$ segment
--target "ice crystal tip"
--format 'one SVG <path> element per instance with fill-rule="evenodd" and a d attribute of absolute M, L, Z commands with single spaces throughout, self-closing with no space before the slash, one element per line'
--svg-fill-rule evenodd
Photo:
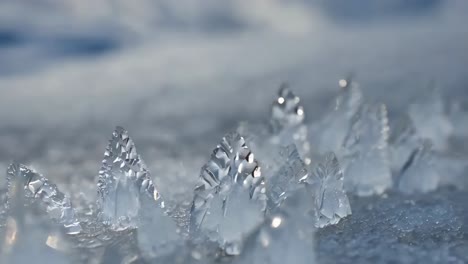
<path fill-rule="evenodd" d="M 296 126 L 303 123 L 305 115 L 304 108 L 300 103 L 300 98 L 293 93 L 286 84 L 282 84 L 279 90 L 278 96 L 274 102 L 273 101 L 271 116 L 271 122 L 274 130 L 280 130 L 283 128 Z"/>
<path fill-rule="evenodd" d="M 223 179 L 227 176 L 231 177 L 238 182 L 242 182 L 251 178 L 257 178 L 261 176 L 261 172 L 259 164 L 250 149 L 246 144 L 245 139 L 240 134 L 233 132 L 224 136 L 221 141 L 214 150 L 209 161 L 202 167 L 200 177 L 201 183 L 205 189 L 210 189 L 218 186 Z"/>
<path fill-rule="evenodd" d="M 317 209 L 318 217 L 316 223 L 316 227 L 323 227 L 332 224 L 336 224 L 343 218 L 351 214 L 351 207 L 346 193 L 344 189 L 343 174 L 338 161 L 334 153 L 328 153 L 322 162 L 317 166 L 312 175 L 308 180 L 309 186 L 312 190 L 312 192 L 315 196 L 315 202 Z"/>
<path fill-rule="evenodd" d="M 126 227 L 136 225 L 135 221 L 140 207 L 140 195 L 145 195 L 158 202 L 162 208 L 165 204 L 161 201 L 160 196 L 153 184 L 149 170 L 137 152 L 133 141 L 129 136 L 127 131 L 121 127 L 117 127 L 113 133 L 105 152 L 101 168 L 99 172 L 98 188 L 99 198 L 98 202 L 101 216 L 105 222 L 115 226 Z"/>

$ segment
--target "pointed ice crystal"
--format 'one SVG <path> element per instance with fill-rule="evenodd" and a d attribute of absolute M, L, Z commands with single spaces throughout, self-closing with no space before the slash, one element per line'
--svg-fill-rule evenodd
<path fill-rule="evenodd" d="M 150 173 L 147 168 L 141 157 L 137 154 L 135 146 L 127 131 L 120 127 L 117 127 L 106 149 L 101 169 L 99 172 L 98 189 L 99 198 L 98 203 L 100 210 L 100 216 L 105 223 L 111 225 L 116 229 L 124 229 L 130 227 L 136 227 L 136 220 L 140 207 L 140 196 L 145 195 L 156 201 L 160 207 L 164 207 L 164 204 L 153 184 Z"/>
<path fill-rule="evenodd" d="M 350 79 L 346 79 L 340 80 L 340 93 L 334 103 L 333 109 L 329 112 L 318 122 L 312 124 L 309 128 L 311 143 L 314 149 L 317 154 L 323 154 L 331 151 L 337 153 L 341 152 L 342 145 L 346 137 L 351 119 L 357 112 L 363 103 L 363 98 L 361 90 L 358 85 Z"/>
<path fill-rule="evenodd" d="M 433 155 L 430 141 L 425 140 L 419 148 L 414 151 L 409 159 L 402 169 L 399 181 L 398 188 L 401 191 L 406 193 L 421 192 L 428 192 L 434 190 L 438 187 L 440 181 L 440 177 L 432 161 Z"/>
<path fill-rule="evenodd" d="M 344 182 L 346 190 L 361 196 L 366 196 L 374 194 L 382 194 L 384 191 L 392 186 L 392 179 L 389 165 L 388 148 L 387 143 L 389 131 L 387 113 L 385 105 L 381 104 L 376 106 L 363 105 L 353 118 L 349 131 L 344 143 L 345 151 L 343 162 L 344 162 Z"/>
<path fill-rule="evenodd" d="M 7 173 L 9 189 L 16 188 L 23 188 L 26 202 L 29 203 L 37 203 L 40 207 L 44 207 L 49 217 L 53 219 L 64 226 L 69 234 L 75 234 L 81 232 L 81 227 L 79 222 L 75 216 L 75 212 L 71 205 L 70 199 L 65 195 L 59 191 L 56 185 L 49 182 L 47 178 L 21 164 L 13 163 L 7 168 Z M 10 193 L 13 190 L 9 190 Z"/>
<path fill-rule="evenodd" d="M 307 179 L 308 186 L 311 190 L 309 191 L 315 195 L 315 204 L 317 208 L 317 214 L 318 216 L 316 224 L 317 227 L 323 227 L 329 225 L 337 224 L 341 219 L 351 214 L 351 207 L 346 193 L 343 187 L 343 173 L 340 167 L 337 159 L 334 153 L 328 153 L 322 163 L 318 165 L 313 174 Z"/>
<path fill-rule="evenodd" d="M 265 195 L 263 179 L 260 174 L 260 168 L 251 151 L 246 145 L 243 137 L 236 133 L 230 133 L 224 137 L 213 153 L 210 160 L 201 170 L 200 183 L 195 190 L 195 195 L 191 210 L 190 227 L 192 234 L 199 235 L 203 233 L 213 240 L 218 241 L 222 249 L 228 254 L 238 254 L 241 246 L 242 237 L 258 224 L 257 218 L 263 214 L 264 205 L 262 205 Z"/>
<path fill-rule="evenodd" d="M 409 106 L 408 113 L 415 126 L 415 129 L 419 137 L 426 139 L 430 139 L 433 143 L 434 150 L 445 150 L 448 146 L 448 141 L 454 130 L 453 126 L 445 112 L 443 99 L 437 88 L 429 88 L 432 90 L 420 98 Z"/>
<path fill-rule="evenodd" d="M 274 164 L 272 169 L 267 170 L 267 173 L 272 175 L 266 175 L 266 188 L 268 199 L 268 206 L 270 210 L 280 206 L 286 197 L 292 194 L 296 189 L 300 187 L 300 183 L 308 178 L 308 173 L 305 164 L 300 157 L 296 148 L 294 144 L 280 149 L 278 158 L 272 161 Z"/>
<path fill-rule="evenodd" d="M 392 126 L 391 133 L 389 137 L 389 147 L 390 165 L 392 170 L 397 176 L 401 171 L 405 164 L 410 158 L 413 152 L 418 149 L 421 143 L 421 140 L 416 134 L 413 123 L 409 117 L 403 117 L 395 124 L 397 125 Z"/>
<path fill-rule="evenodd" d="M 304 125 L 304 121 L 305 113 L 303 108 L 300 104 L 300 98 L 291 91 L 285 83 L 280 88 L 277 97 L 272 106 L 270 122 L 273 134 L 271 138 L 271 142 L 277 145 L 285 146 L 290 144 L 294 144 L 296 145 L 301 156 L 307 165 L 310 163 L 310 144 L 307 138 L 308 135 L 307 130 L 307 126 Z"/>
<path fill-rule="evenodd" d="M 240 256 L 234 260 L 235 264 L 251 263 L 262 264 L 282 264 L 286 263 L 303 264 L 308 264 L 315 263 L 314 240 L 314 227 L 312 223 L 315 216 L 313 207 L 310 202 L 306 197 L 308 197 L 304 188 L 293 196 L 288 198 L 281 211 L 272 215 L 264 221 L 263 225 L 250 235 L 245 244 L 244 250 Z"/>

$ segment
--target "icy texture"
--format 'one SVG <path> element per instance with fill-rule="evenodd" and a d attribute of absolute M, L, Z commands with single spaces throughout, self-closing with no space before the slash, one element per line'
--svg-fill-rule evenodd
<path fill-rule="evenodd" d="M 291 145 L 286 147 L 280 148 L 279 157 L 273 160 L 274 166 L 273 164 L 274 169 L 267 170 L 265 174 L 266 180 L 266 188 L 268 199 L 269 209 L 272 210 L 280 206 L 283 201 L 296 190 L 301 187 L 301 182 L 305 181 L 308 176 L 308 174 L 305 163 L 301 159 L 295 145 Z"/>
<path fill-rule="evenodd" d="M 414 126 L 410 118 L 405 116 L 401 118 L 395 125 L 391 127 L 391 134 L 389 140 L 389 148 L 390 164 L 392 172 L 396 175 L 400 174 L 403 167 L 408 161 L 413 153 L 421 146 L 422 140 L 417 135 Z"/>
<path fill-rule="evenodd" d="M 278 96 L 272 105 L 270 122 L 273 134 L 270 139 L 273 144 L 285 146 L 291 144 L 295 144 L 303 160 L 307 164 L 311 163 L 310 152 L 310 144 L 307 138 L 308 135 L 307 128 L 304 124 L 305 113 L 303 107 L 300 103 L 300 98 L 293 93 L 285 83 L 279 88 Z"/>
<path fill-rule="evenodd" d="M 207 164 L 201 168 L 200 184 L 195 188 L 195 195 L 191 210 L 190 228 L 193 235 L 199 235 L 205 234 L 212 240 L 218 241 L 222 249 L 228 254 L 239 254 L 243 237 L 257 226 L 261 218 L 265 206 L 260 203 L 265 201 L 265 194 L 263 179 L 260 173 L 260 168 L 251 151 L 246 145 L 243 137 L 236 133 L 230 133 L 225 136 L 215 150 Z"/>
<path fill-rule="evenodd" d="M 248 263 L 269 264 L 282 264 L 286 263 L 305 264 L 310 264 L 315 263 L 314 236 L 314 227 L 311 223 L 315 215 L 313 207 L 306 198 L 308 196 L 304 189 L 296 194 L 290 197 L 285 201 L 284 208 L 279 212 L 266 219 L 262 226 L 249 237 L 245 244 L 245 250 L 239 258 L 235 259 L 233 263 L 238 264 Z"/>
<path fill-rule="evenodd" d="M 432 88 L 427 95 L 423 96 L 418 100 L 409 106 L 408 112 L 410 117 L 415 125 L 416 133 L 422 138 L 429 139 L 433 142 L 435 150 L 443 150 L 447 149 L 449 142 L 449 138 L 452 134 L 454 130 L 453 126 L 445 112 L 443 100 L 437 89 Z"/>
<path fill-rule="evenodd" d="M 312 143 L 312 150 L 318 154 L 324 154 L 331 151 L 331 152 L 340 153 L 342 149 L 343 143 L 347 135 L 349 126 L 351 119 L 357 112 L 363 102 L 363 96 L 358 84 L 349 79 L 340 81 L 340 93 L 336 99 L 333 107 L 320 121 L 311 124 L 309 137 Z"/>
<path fill-rule="evenodd" d="M 440 180 L 440 176 L 433 163 L 433 157 L 432 146 L 430 142 L 426 140 L 413 152 L 405 165 L 402 169 L 398 185 L 398 189 L 406 193 L 421 192 L 426 192 L 434 190 L 438 187 Z"/>
<path fill-rule="evenodd" d="M 316 236 L 318 242 L 316 250 L 319 262 L 324 264 L 371 263 L 464 263 L 468 261 L 467 241 L 466 236 L 468 232 L 468 208 L 466 204 L 468 193 L 442 189 L 431 193 L 406 196 L 401 194 L 390 193 L 386 199 L 360 198 L 352 201 L 354 214 L 346 218 L 337 225 L 319 229 Z"/>
<path fill-rule="evenodd" d="M 321 164 L 319 164 L 312 175 L 308 177 L 307 182 L 310 186 L 309 187 L 314 196 L 317 209 L 317 218 L 316 227 L 322 227 L 337 224 L 341 219 L 351 214 L 351 207 L 346 193 L 343 187 L 343 174 L 335 154 L 329 152 Z"/>
<path fill-rule="evenodd" d="M 387 142 L 389 129 L 386 108 L 384 104 L 375 106 L 363 105 L 355 115 L 344 143 L 344 177 L 345 189 L 350 192 L 363 196 L 375 194 L 382 194 L 384 191 L 392 186 L 392 178 L 389 164 L 388 149 Z"/>
<path fill-rule="evenodd" d="M 111 225 L 117 229 L 124 229 L 130 227 L 136 227 L 136 222 L 140 206 L 140 195 L 145 195 L 156 201 L 163 208 L 164 204 L 153 184 L 150 173 L 142 159 L 137 153 L 132 139 L 128 136 L 128 132 L 121 127 L 117 127 L 109 143 L 105 152 L 101 170 L 99 172 L 98 191 L 99 197 L 98 204 L 101 211 L 101 217 L 104 222 Z"/>
<path fill-rule="evenodd" d="M 79 222 L 75 216 L 75 212 L 71 205 L 69 198 L 61 192 L 58 189 L 56 185 L 49 182 L 47 178 L 21 164 L 14 163 L 9 166 L 7 170 L 8 183 L 9 187 L 9 193 L 13 191 L 12 188 L 23 188 L 25 197 L 27 203 L 38 203 L 39 206 L 44 208 L 48 216 L 64 226 L 69 234 L 75 234 L 81 232 L 81 227 Z"/>
<path fill-rule="evenodd" d="M 177 247 L 181 245 L 183 241 L 180 235 L 180 231 L 174 221 L 151 199 L 144 196 L 145 198 L 141 199 L 139 224 L 137 233 L 139 249 L 146 258 L 150 259 L 171 254 Z"/>

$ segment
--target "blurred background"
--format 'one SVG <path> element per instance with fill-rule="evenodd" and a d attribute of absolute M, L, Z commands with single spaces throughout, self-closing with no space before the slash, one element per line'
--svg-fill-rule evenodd
<path fill-rule="evenodd" d="M 76 186 L 91 200 L 95 194 L 94 184 L 107 141 L 116 125 L 123 125 L 133 138 L 139 152 L 149 166 L 162 193 L 181 193 L 196 180 L 200 168 L 224 133 L 237 126 L 240 121 L 260 122 L 268 118 L 270 105 L 281 82 L 287 81 L 303 101 L 308 120 L 314 120 L 327 111 L 338 90 L 338 80 L 353 72 L 370 101 L 383 102 L 388 105 L 390 118 L 404 112 L 409 102 L 427 92 L 428 83 L 434 80 L 447 100 L 467 100 L 468 90 L 468 0 L 249 0 L 131 0 L 0 0 L 0 171 L 14 160 L 30 165 L 55 181 L 66 193 Z"/>

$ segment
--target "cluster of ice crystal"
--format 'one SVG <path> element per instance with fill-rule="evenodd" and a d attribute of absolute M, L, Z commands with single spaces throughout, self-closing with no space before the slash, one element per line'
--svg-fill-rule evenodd
<path fill-rule="evenodd" d="M 149 170 L 136 150 L 135 145 L 125 129 L 117 126 L 106 149 L 97 184 L 98 201 L 95 206 L 88 206 L 86 210 L 76 210 L 68 197 L 46 178 L 23 165 L 14 163 L 7 170 L 7 185 L 0 215 L 0 263 L 39 261 L 53 263 L 77 262 L 82 263 L 216 263 L 220 262 L 273 264 L 288 263 L 315 263 L 315 232 L 326 234 L 355 219 L 340 221 L 351 214 L 351 206 L 346 192 L 360 196 L 379 195 L 392 188 L 406 195 L 433 191 L 443 184 L 456 184 L 461 180 L 442 177 L 442 172 L 464 176 L 468 168 L 466 160 L 449 156 L 444 151 L 448 146 L 452 125 L 444 112 L 443 100 L 439 97 L 411 104 L 408 119 L 403 119 L 400 127 L 394 126 L 390 140 L 386 105 L 365 103 L 358 84 L 348 79 L 340 81 L 341 90 L 333 109 L 319 123 L 305 124 L 305 110 L 300 99 L 285 85 L 281 86 L 272 108 L 269 122 L 240 127 L 239 132 L 225 135 L 201 170 L 193 199 L 182 205 L 166 205 L 154 184 Z M 442 126 L 435 130 L 423 119 L 430 113 L 430 120 Z M 32 255 L 22 255 L 27 249 Z"/>
<path fill-rule="evenodd" d="M 162 207 L 164 207 L 164 203 L 154 186 L 149 172 L 144 162 L 138 154 L 132 139 L 128 136 L 128 132 L 121 127 L 117 127 L 109 143 L 105 152 L 101 170 L 99 172 L 99 177 L 98 186 L 100 215 L 103 221 L 111 225 L 116 229 L 124 229 L 128 227 L 136 227 L 137 223 L 137 218 L 140 208 L 140 196 L 145 195 L 156 201 Z"/>
<path fill-rule="evenodd" d="M 190 228 L 193 235 L 206 235 L 212 240 L 217 241 L 227 254 L 236 255 L 240 253 L 243 238 L 257 226 L 261 221 L 264 209 L 264 184 L 259 165 L 253 154 L 247 146 L 243 137 L 236 133 L 230 133 L 225 136 L 212 153 L 211 158 L 202 168 L 200 178 L 200 183 L 195 190 L 195 195 L 191 210 Z"/>

